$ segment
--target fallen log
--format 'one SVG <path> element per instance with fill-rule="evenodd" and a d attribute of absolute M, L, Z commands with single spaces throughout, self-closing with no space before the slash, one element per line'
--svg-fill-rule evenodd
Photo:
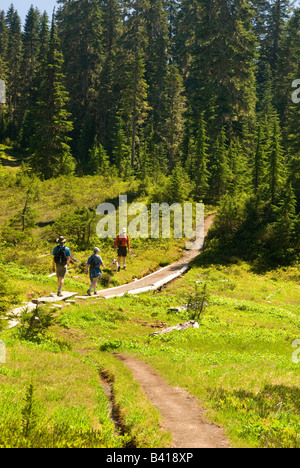
<path fill-rule="evenodd" d="M 153 333 L 149 336 L 153 336 L 162 334 L 166 334 L 171 332 L 174 330 L 185 330 L 189 328 L 199 328 L 199 325 L 196 321 L 192 320 L 191 320 L 184 323 L 181 323 L 177 325 L 170 327 L 165 328 L 162 330 Z"/>

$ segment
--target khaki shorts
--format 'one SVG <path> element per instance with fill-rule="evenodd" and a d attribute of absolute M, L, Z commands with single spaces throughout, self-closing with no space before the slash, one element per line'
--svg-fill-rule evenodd
<path fill-rule="evenodd" d="M 58 278 L 65 278 L 66 274 L 67 274 L 67 265 L 57 264 L 56 265 L 56 273 Z"/>

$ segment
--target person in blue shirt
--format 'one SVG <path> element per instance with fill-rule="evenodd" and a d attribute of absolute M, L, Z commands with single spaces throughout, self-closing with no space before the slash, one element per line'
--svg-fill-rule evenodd
<path fill-rule="evenodd" d="M 91 283 L 91 285 L 88 291 L 87 290 L 88 295 L 92 296 L 92 289 L 94 289 L 94 294 L 97 295 L 97 285 L 98 281 L 102 274 L 101 267 L 105 268 L 105 266 L 99 254 L 100 250 L 99 248 L 95 247 L 93 254 L 89 257 L 87 262 L 86 265 L 86 273 L 87 275 L 89 270 L 89 272 Z"/>
<path fill-rule="evenodd" d="M 71 258 L 71 254 L 69 248 L 65 246 L 66 240 L 64 236 L 60 236 L 56 241 L 59 245 L 56 246 L 53 251 L 53 264 L 52 269 L 54 273 L 56 272 L 58 280 L 58 291 L 57 296 L 62 298 L 62 290 L 67 272 L 68 267 L 70 263 Z"/>

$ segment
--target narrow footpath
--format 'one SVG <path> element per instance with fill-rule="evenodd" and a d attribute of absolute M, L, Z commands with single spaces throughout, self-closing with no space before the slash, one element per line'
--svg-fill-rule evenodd
<path fill-rule="evenodd" d="M 114 356 L 123 362 L 131 371 L 135 380 L 139 383 L 148 399 L 159 411 L 163 420 L 163 426 L 172 434 L 173 448 L 230 448 L 230 444 L 226 438 L 224 431 L 220 426 L 209 421 L 205 416 L 205 412 L 200 406 L 198 400 L 183 389 L 171 386 L 154 370 L 148 364 L 130 356 L 122 354 L 114 354 Z"/>

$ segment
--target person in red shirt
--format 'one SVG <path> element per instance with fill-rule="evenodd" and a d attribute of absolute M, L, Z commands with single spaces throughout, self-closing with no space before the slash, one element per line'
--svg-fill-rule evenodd
<path fill-rule="evenodd" d="M 126 259 L 127 255 L 130 251 L 130 242 L 128 234 L 127 236 L 127 232 L 126 228 L 122 228 L 122 233 L 118 235 L 114 243 L 114 248 L 115 250 L 118 246 L 118 254 L 119 272 L 121 268 L 121 261 L 123 261 L 123 269 L 126 270 Z"/>

